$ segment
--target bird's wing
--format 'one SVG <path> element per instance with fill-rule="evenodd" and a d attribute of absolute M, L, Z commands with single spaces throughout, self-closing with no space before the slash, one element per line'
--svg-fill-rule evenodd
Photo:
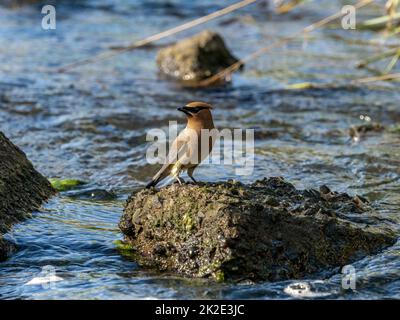
<path fill-rule="evenodd" d="M 177 160 L 181 158 L 189 149 L 189 143 L 190 141 L 188 135 L 187 129 L 184 129 L 173 142 L 171 145 L 169 153 L 167 159 L 166 164 L 173 164 L 177 162 Z"/>
<path fill-rule="evenodd" d="M 187 153 L 189 140 L 188 139 L 186 129 L 184 129 L 173 142 L 171 145 L 169 153 L 166 159 L 164 164 L 161 168 L 152 179 L 152 182 L 158 183 L 160 181 L 170 174 L 171 169 L 178 159 L 180 159 L 183 155 Z"/>
<path fill-rule="evenodd" d="M 176 155 L 176 159 L 180 165 L 194 164 L 198 162 L 198 147 L 199 143 L 198 136 L 197 132 L 191 129 L 185 129 L 182 133 L 181 137 L 178 136 L 179 140 L 183 141 L 183 145 L 179 149 Z"/>

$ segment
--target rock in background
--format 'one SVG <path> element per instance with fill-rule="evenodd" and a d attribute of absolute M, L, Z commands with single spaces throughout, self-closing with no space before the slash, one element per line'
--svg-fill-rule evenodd
<path fill-rule="evenodd" d="M 226 47 L 224 42 L 220 35 L 214 32 L 206 30 L 192 37 L 184 39 L 171 46 L 160 50 L 157 57 L 157 63 L 162 73 L 175 80 L 187 82 L 197 82 L 216 74 L 220 71 L 238 61 L 229 51 Z"/>
<path fill-rule="evenodd" d="M 48 180 L 35 170 L 23 152 L 17 147 L 0 131 L 0 260 L 4 260 L 13 250 L 13 245 L 1 238 L 1 234 L 7 232 L 13 224 L 30 216 L 31 212 L 40 208 L 42 203 L 55 193 Z"/>
<path fill-rule="evenodd" d="M 287 279 L 297 279 L 319 271 L 345 265 L 365 256 L 376 253 L 395 242 L 394 233 L 386 227 L 375 225 L 376 220 L 365 199 L 333 192 L 324 185 L 320 190 L 297 190 L 294 186 L 280 178 L 270 178 L 247 185 L 235 182 L 194 185 L 171 185 L 158 191 L 154 189 L 140 191 L 129 198 L 120 223 L 120 228 L 124 234 L 126 243 L 131 246 L 134 257 L 140 265 L 164 271 L 168 271 L 191 277 L 213 277 L 218 280 L 266 280 L 275 281 Z"/>
<path fill-rule="evenodd" d="M 0 3 L 0 5 L 12 8 L 18 8 L 27 5 L 35 4 L 43 2 L 43 3 L 46 1 L 34 0 L 1 0 Z M 53 2 L 55 1 L 50 1 Z M 53 3 L 48 3 L 51 4 Z"/>

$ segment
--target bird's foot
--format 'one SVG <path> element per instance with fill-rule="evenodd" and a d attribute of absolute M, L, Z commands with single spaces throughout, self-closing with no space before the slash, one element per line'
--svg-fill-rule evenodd
<path fill-rule="evenodd" d="M 173 183 L 179 183 L 177 184 L 181 185 L 185 183 L 185 181 L 183 178 L 177 177 L 176 177 L 176 181 Z"/>
<path fill-rule="evenodd" d="M 198 185 L 198 183 L 193 177 L 189 175 L 189 178 L 193 181 L 189 182 L 187 183 L 189 184 Z"/>

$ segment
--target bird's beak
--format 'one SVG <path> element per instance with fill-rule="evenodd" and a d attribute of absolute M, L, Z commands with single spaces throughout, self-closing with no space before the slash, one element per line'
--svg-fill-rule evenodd
<path fill-rule="evenodd" d="M 192 117 L 192 114 L 187 110 L 188 109 L 184 107 L 180 107 L 176 109 L 186 114 L 188 117 Z"/>

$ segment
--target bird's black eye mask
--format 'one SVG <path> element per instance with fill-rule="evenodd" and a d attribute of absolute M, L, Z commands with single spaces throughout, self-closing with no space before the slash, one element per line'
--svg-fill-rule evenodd
<path fill-rule="evenodd" d="M 191 108 L 185 107 L 181 107 L 176 110 L 178 110 L 184 112 L 186 115 L 191 116 L 201 111 L 201 110 L 208 109 L 205 107 L 201 107 L 201 106 L 199 107 L 189 107 Z"/>
<path fill-rule="evenodd" d="M 187 108 L 186 111 L 187 109 L 190 113 L 194 114 L 197 113 L 202 110 L 207 109 L 206 107 L 196 107 L 192 108 Z"/>

